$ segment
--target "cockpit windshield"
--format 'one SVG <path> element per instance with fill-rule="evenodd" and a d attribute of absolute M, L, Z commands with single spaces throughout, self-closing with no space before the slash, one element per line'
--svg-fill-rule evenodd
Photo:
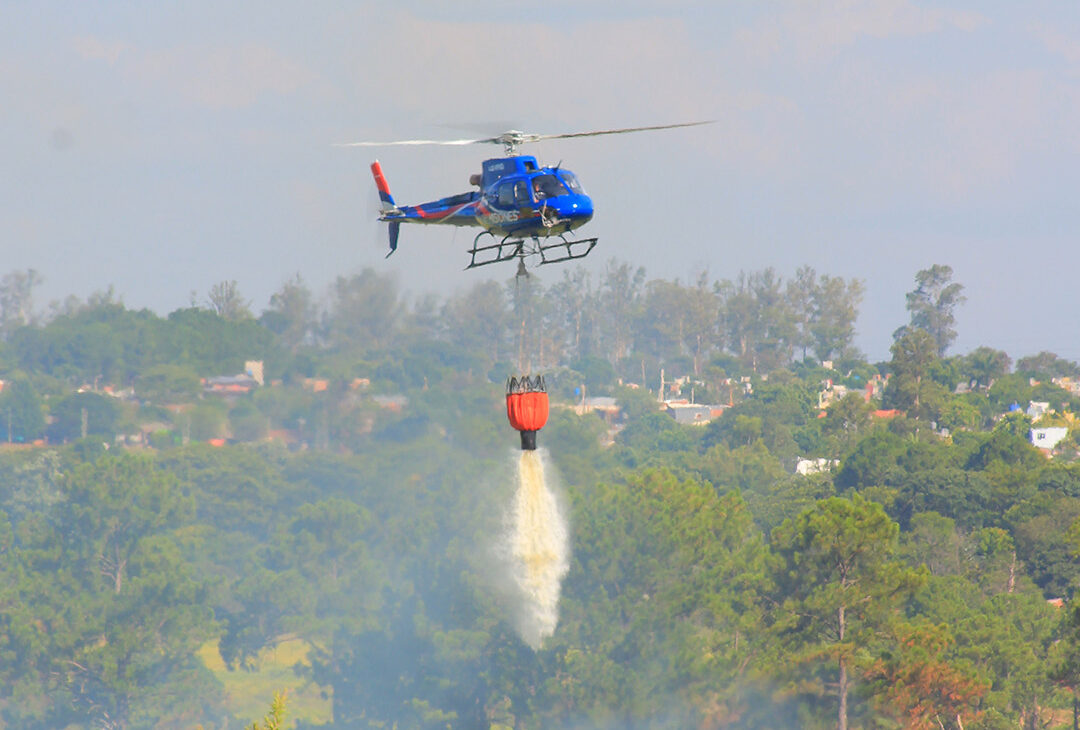
<path fill-rule="evenodd" d="M 574 173 L 567 170 L 561 170 L 560 173 L 562 180 L 572 193 L 580 195 L 585 195 L 584 191 Z"/>
<path fill-rule="evenodd" d="M 544 174 L 533 178 L 532 183 L 534 195 L 537 201 L 555 197 L 567 194 L 568 191 L 561 181 L 553 174 Z"/>

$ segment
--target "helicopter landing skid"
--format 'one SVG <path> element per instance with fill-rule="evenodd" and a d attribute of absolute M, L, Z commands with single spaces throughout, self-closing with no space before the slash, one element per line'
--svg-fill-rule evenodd
<path fill-rule="evenodd" d="M 526 256 L 540 255 L 539 265 L 562 262 L 582 258 L 588 255 L 598 242 L 598 238 L 571 240 L 560 234 L 558 242 L 542 241 L 536 237 L 528 240 L 507 236 L 499 241 L 482 246 L 478 245 L 483 236 L 491 236 L 494 242 L 494 235 L 486 231 L 476 236 L 470 251 L 470 262 L 466 269 L 474 268 L 504 261 L 510 261 L 517 257 L 522 264 Z"/>
<path fill-rule="evenodd" d="M 598 238 L 570 240 L 560 236 L 560 241 L 553 243 L 543 243 L 538 246 L 541 259 L 540 264 L 556 263 L 583 258 L 588 255 L 598 242 Z"/>

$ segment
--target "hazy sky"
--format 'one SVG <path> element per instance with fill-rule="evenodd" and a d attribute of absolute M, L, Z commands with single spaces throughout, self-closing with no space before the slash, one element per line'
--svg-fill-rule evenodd
<path fill-rule="evenodd" d="M 708 127 L 534 145 L 525 151 L 578 172 L 598 211 L 583 233 L 601 238 L 585 266 L 598 273 L 612 256 L 645 267 L 649 277 L 692 279 L 704 268 L 716 280 L 771 266 L 787 278 L 801 265 L 866 282 L 857 343 L 873 358 L 887 358 L 891 332 L 907 319 L 903 301 L 918 269 L 949 263 L 969 296 L 958 317 L 957 353 L 986 344 L 1017 357 L 1047 349 L 1080 359 L 1077 215 L 1080 164 L 1080 4 L 1056 2 L 763 1 L 481 2 L 23 2 L 0 0 L 0 272 L 33 267 L 44 275 L 40 301 L 114 287 L 127 305 L 167 312 L 204 297 L 213 283 L 233 278 L 258 313 L 281 283 L 298 273 L 319 293 L 334 277 L 369 267 L 396 273 L 406 291 L 451 293 L 486 277 L 509 278 L 513 268 L 463 272 L 470 229 L 405 228 L 399 253 L 384 261 L 385 229 L 373 223 L 372 150 L 331 146 L 346 141 L 467 136 L 473 126 L 492 134 L 510 127 L 544 133 L 715 119 Z M 377 152 L 398 202 L 414 203 L 469 189 L 468 178 L 497 148 L 390 148 Z M 557 266 L 539 272 L 547 284 L 562 276 Z"/>

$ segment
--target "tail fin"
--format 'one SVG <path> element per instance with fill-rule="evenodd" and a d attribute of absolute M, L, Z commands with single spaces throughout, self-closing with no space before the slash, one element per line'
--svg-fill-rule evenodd
<path fill-rule="evenodd" d="M 380 212 L 382 216 L 401 213 L 395 204 L 379 162 L 377 160 L 371 164 L 371 170 L 377 186 L 380 198 Z M 386 256 L 387 258 L 395 252 L 397 248 L 400 226 L 400 222 L 395 220 L 389 222 L 388 228 L 390 249 Z"/>
<path fill-rule="evenodd" d="M 377 160 L 371 164 L 371 168 L 378 190 L 381 202 L 380 209 L 383 214 L 390 213 L 398 210 L 397 209 L 382 170 L 380 163 Z"/>

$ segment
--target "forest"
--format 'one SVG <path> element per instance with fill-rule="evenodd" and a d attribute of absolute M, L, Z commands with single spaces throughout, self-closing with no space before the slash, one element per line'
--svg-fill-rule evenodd
<path fill-rule="evenodd" d="M 249 728 L 270 706 L 286 727 L 412 730 L 863 728 L 1080 728 L 1080 605 L 1071 602 L 1080 581 L 1080 365 L 1052 353 L 950 352 L 965 289 L 945 264 L 916 271 L 887 361 L 872 363 L 854 345 L 864 284 L 802 267 L 788 277 L 770 268 L 728 279 L 658 280 L 629 263 L 611 260 L 600 276 L 569 268 L 524 279 L 478 281 L 454 296 L 406 295 L 393 277 L 370 269 L 338 278 L 322 295 L 292 277 L 258 314 L 230 280 L 165 316 L 128 308 L 112 289 L 41 306 L 36 271 L 13 271 L 0 278 L 0 727 L 43 729 Z M 518 439 L 505 420 L 504 382 L 521 371 L 544 373 L 552 401 L 550 420 L 538 437 L 569 516 L 571 557 L 554 634 L 535 651 L 518 636 L 495 553 L 505 522 Z M 250 689 L 277 655 L 282 696 Z M 702 423 L 684 424 L 672 414 L 692 403 L 710 406 Z"/>

